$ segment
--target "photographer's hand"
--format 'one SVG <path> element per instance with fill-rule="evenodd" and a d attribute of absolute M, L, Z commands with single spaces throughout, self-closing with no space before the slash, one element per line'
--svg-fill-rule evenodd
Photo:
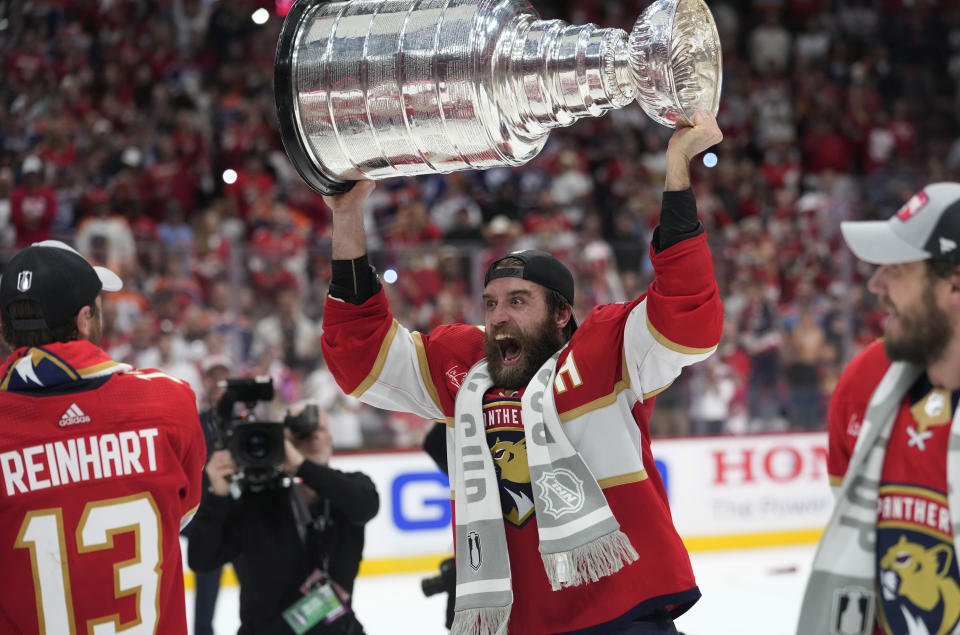
<path fill-rule="evenodd" d="M 214 452 L 210 457 L 205 469 L 210 481 L 210 488 L 213 493 L 219 496 L 227 496 L 229 493 L 231 477 L 237 473 L 237 467 L 233 459 L 229 450 L 225 449 Z"/>
<path fill-rule="evenodd" d="M 291 476 L 296 475 L 305 459 L 303 455 L 295 446 L 288 436 L 285 440 L 285 459 L 280 467 L 282 471 Z"/>

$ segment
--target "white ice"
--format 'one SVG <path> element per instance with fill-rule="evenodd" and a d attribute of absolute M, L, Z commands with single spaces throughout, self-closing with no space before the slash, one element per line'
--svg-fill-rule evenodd
<path fill-rule="evenodd" d="M 703 597 L 689 612 L 677 621 L 678 629 L 687 635 L 793 635 L 804 589 L 815 547 L 808 546 L 716 552 L 700 552 L 691 554 L 694 569 Z M 426 599 L 421 592 L 420 580 L 429 574 L 417 574 L 361 577 L 356 581 L 354 607 L 367 635 L 447 635 L 443 623 L 446 598 L 444 593 Z M 239 626 L 237 587 L 224 587 L 221 591 L 216 610 L 215 623 L 216 635 L 233 635 Z M 188 616 L 192 617 L 193 593 L 187 592 Z"/>

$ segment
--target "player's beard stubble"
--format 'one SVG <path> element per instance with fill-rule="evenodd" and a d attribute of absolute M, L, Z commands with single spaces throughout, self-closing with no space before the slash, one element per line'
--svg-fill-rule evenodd
<path fill-rule="evenodd" d="M 515 327 L 508 327 L 497 330 L 487 330 L 483 342 L 488 368 L 495 387 L 510 389 L 518 389 L 527 385 L 539 368 L 564 345 L 563 333 L 558 329 L 552 316 L 548 314 L 530 333 L 525 333 Z M 504 366 L 501 351 L 496 341 L 496 336 L 502 334 L 508 335 L 520 345 L 522 352 L 522 358 L 515 366 Z"/>
<path fill-rule="evenodd" d="M 886 354 L 893 361 L 906 361 L 922 366 L 927 366 L 939 360 L 944 354 L 953 335 L 954 329 L 949 317 L 937 304 L 932 285 L 928 283 L 925 287 L 920 306 L 907 308 L 896 312 L 898 329 L 892 333 L 890 327 L 885 329 L 883 343 Z"/>

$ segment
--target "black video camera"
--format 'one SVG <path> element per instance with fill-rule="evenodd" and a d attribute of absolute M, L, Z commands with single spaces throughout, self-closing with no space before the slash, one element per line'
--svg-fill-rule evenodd
<path fill-rule="evenodd" d="M 445 625 L 448 630 L 451 628 L 454 614 L 456 581 L 456 567 L 454 558 L 453 557 L 442 560 L 439 566 L 439 574 L 432 577 L 421 579 L 421 586 L 424 596 L 428 597 L 445 591 L 448 593 L 445 619 Z"/>
<path fill-rule="evenodd" d="M 296 438 L 305 438 L 319 427 L 319 408 L 314 404 L 310 404 L 298 415 L 287 414 L 283 422 L 257 421 L 253 415 L 253 410 L 258 402 L 273 400 L 274 393 L 272 379 L 268 377 L 251 378 L 230 378 L 226 380 L 226 388 L 216 407 L 216 416 L 221 433 L 221 445 L 229 449 L 239 471 L 236 481 L 242 486 L 254 489 L 286 484 L 279 469 L 286 456 L 284 436 L 284 427 L 288 427 Z M 235 412 L 236 403 L 244 403 L 247 410 L 238 416 Z"/>

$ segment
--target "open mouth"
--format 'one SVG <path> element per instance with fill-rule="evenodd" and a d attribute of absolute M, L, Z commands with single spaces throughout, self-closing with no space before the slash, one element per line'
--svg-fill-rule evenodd
<path fill-rule="evenodd" d="M 886 302 L 880 303 L 887 315 L 885 319 L 887 321 L 895 321 L 898 317 L 898 312 L 896 307 L 892 303 Z"/>
<path fill-rule="evenodd" d="M 522 356 L 522 348 L 519 342 L 514 338 L 507 335 L 498 335 L 496 340 L 504 366 L 512 366 L 518 364 Z"/>

